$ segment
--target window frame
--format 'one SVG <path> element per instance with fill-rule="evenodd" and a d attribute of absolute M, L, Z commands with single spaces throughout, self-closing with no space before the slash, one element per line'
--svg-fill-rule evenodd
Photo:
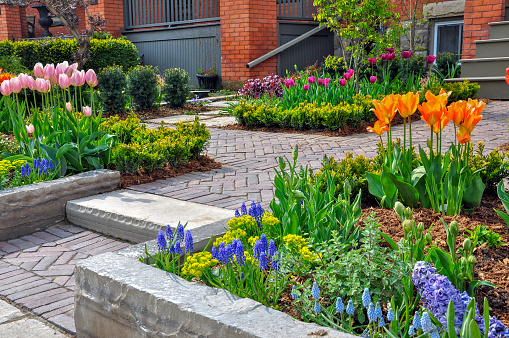
<path fill-rule="evenodd" d="M 460 31 L 460 35 L 458 50 L 457 55 L 461 55 L 462 50 L 463 38 L 463 34 L 464 20 L 453 20 L 451 21 L 445 21 L 435 22 L 434 25 L 434 55 L 438 55 L 438 29 L 440 26 L 459 25 L 461 26 Z"/>

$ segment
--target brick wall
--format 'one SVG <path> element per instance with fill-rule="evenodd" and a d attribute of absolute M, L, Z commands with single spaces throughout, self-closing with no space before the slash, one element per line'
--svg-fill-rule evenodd
<path fill-rule="evenodd" d="M 263 77 L 269 74 L 277 72 L 277 55 L 271 58 L 254 67 L 249 69 L 244 66 L 248 63 L 269 52 L 277 47 L 277 15 L 276 10 L 277 6 L 273 0 L 246 0 L 242 1 L 232 0 L 220 0 L 221 34 L 221 60 L 222 78 L 227 81 L 232 80 L 246 80 L 250 78 Z"/>
<path fill-rule="evenodd" d="M 19 39 L 22 35 L 22 25 L 20 19 L 25 12 L 24 10 L 18 7 L 5 5 L 0 5 L 0 27 L 3 27 L 0 30 L 0 41 L 7 39 Z"/>
<path fill-rule="evenodd" d="M 463 33 L 463 58 L 468 59 L 475 58 L 475 40 L 484 40 L 489 38 L 489 27 L 488 23 L 492 22 L 503 21 L 505 13 L 505 6 L 506 0 L 465 0 L 465 7 Z"/>
<path fill-rule="evenodd" d="M 89 13 L 92 15 L 99 15 L 107 21 L 106 26 L 104 30 L 111 33 L 115 37 L 119 37 L 124 28 L 123 9 L 123 0 L 98 0 L 96 5 L 89 5 Z M 87 26 L 89 26 L 88 23 L 87 21 Z"/>

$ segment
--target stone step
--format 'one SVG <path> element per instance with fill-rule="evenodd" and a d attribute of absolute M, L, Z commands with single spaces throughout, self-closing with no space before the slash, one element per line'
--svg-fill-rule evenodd
<path fill-rule="evenodd" d="M 469 59 L 465 59 L 461 60 L 461 73 L 462 77 L 490 77 L 505 76 L 506 70 L 509 66 L 509 56 L 505 57 L 483 58 Z"/>
<path fill-rule="evenodd" d="M 503 21 L 499 22 L 493 22 L 489 23 L 490 29 L 490 39 L 492 39 L 509 38 L 509 21 Z"/>
<path fill-rule="evenodd" d="M 475 82 L 479 83 L 481 87 L 477 95 L 478 98 L 482 98 L 497 99 L 504 100 L 509 99 L 509 85 L 505 81 L 505 76 L 498 76 L 494 77 L 466 77 L 450 79 L 447 79 L 446 82 L 454 82 L 467 80 L 471 82 Z"/>
<path fill-rule="evenodd" d="M 179 200 L 157 195 L 129 190 L 119 190 L 110 193 L 69 201 L 66 207 L 67 219 L 72 223 L 82 227 L 136 243 L 145 242 L 156 238 L 159 230 L 165 230 L 168 223 L 175 230 L 179 222 L 183 224 L 187 223 L 186 230 L 191 230 L 194 241 L 195 251 L 202 251 L 212 236 L 217 237 L 224 235 L 227 221 L 234 216 L 232 211 L 225 209 Z"/>
<path fill-rule="evenodd" d="M 486 58 L 505 57 L 509 56 L 509 38 L 498 38 L 500 39 L 479 40 L 473 41 L 476 45 L 476 58 Z"/>

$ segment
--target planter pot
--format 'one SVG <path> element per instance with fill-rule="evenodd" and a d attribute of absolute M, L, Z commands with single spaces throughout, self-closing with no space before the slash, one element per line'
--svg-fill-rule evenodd
<path fill-rule="evenodd" d="M 265 306 L 251 299 L 238 297 L 224 290 L 210 287 L 199 283 L 189 282 L 175 275 L 142 263 L 133 258 L 113 253 L 107 253 L 78 262 L 75 269 L 75 321 L 77 337 L 261 337 L 316 337 L 320 336 L 346 338 L 353 338 L 354 336 L 314 324 L 301 322 L 288 315 Z"/>
<path fill-rule="evenodd" d="M 194 90 L 190 92 L 195 95 L 196 95 L 201 99 L 209 97 L 210 91 L 211 90 Z"/>
<path fill-rule="evenodd" d="M 215 90 L 217 88 L 218 76 L 217 74 L 211 75 L 204 75 L 196 74 L 197 80 L 198 78 L 199 89 Z"/>
<path fill-rule="evenodd" d="M 51 37 L 54 35 L 49 31 L 49 27 L 53 24 L 53 20 L 52 19 L 49 15 L 51 14 L 45 5 L 41 4 L 42 5 L 35 5 L 32 7 L 37 9 L 39 14 L 39 23 L 44 30 L 43 34 L 42 32 L 42 37 Z"/>
<path fill-rule="evenodd" d="M 0 191 L 0 241 L 16 238 L 48 227 L 65 219 L 65 208 L 67 201 L 111 191 L 117 188 L 120 182 L 120 172 L 103 169 L 87 172 L 59 179 L 7 189 Z"/>

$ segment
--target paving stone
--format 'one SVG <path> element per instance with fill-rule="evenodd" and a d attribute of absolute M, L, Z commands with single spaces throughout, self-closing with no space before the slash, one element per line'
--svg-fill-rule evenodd
<path fill-rule="evenodd" d="M 76 329 L 73 317 L 64 314 L 60 314 L 55 316 L 48 318 L 48 320 L 67 331 L 72 333 L 76 332 Z"/>
<path fill-rule="evenodd" d="M 64 288 L 58 288 L 26 297 L 17 300 L 19 303 L 31 309 L 46 305 L 67 298 L 72 298 L 71 292 Z"/>
<path fill-rule="evenodd" d="M 9 300 L 14 301 L 16 301 L 16 303 L 21 303 L 20 299 L 21 300 L 34 295 L 38 295 L 47 291 L 57 289 L 61 287 L 58 284 L 54 283 L 46 283 L 26 290 L 14 293 L 11 294 L 6 296 Z"/>
<path fill-rule="evenodd" d="M 16 284 L 18 283 L 14 283 L 8 286 L 10 287 L 6 289 L 1 291 L 0 294 L 7 296 L 14 293 L 21 292 L 25 291 L 30 289 L 41 285 L 50 283 L 47 279 L 36 276 L 37 277 L 32 277 L 25 280 L 18 282 L 20 283 L 17 287 Z"/>
<path fill-rule="evenodd" d="M 0 332 L 2 333 L 2 337 L 19 338 L 27 337 L 34 338 L 63 338 L 68 336 L 46 325 L 39 320 L 35 319 L 27 318 L 23 318 L 17 321 L 8 322 L 0 325 Z"/>

